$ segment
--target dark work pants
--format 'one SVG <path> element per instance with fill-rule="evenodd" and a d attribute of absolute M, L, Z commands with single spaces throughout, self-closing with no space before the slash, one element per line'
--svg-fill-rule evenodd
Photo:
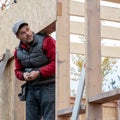
<path fill-rule="evenodd" d="M 26 120 L 41 120 L 42 117 L 43 119 L 44 120 L 55 120 L 55 83 L 50 83 L 47 85 L 42 85 L 38 87 L 28 87 L 27 97 L 26 98 Z"/>

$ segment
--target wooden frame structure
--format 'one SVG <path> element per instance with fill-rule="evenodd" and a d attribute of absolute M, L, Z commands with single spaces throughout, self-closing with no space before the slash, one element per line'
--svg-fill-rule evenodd
<path fill-rule="evenodd" d="M 57 47 L 56 51 L 57 55 L 56 60 L 57 60 L 56 67 L 56 120 L 69 120 L 72 112 L 72 107 L 75 99 L 70 97 L 70 54 L 81 54 L 86 56 L 86 100 L 83 101 L 84 105 L 81 105 L 80 114 L 85 116 L 80 116 L 81 120 L 109 120 L 109 118 L 104 118 L 103 113 L 104 110 L 103 107 L 109 106 L 111 101 L 118 100 L 120 99 L 120 89 L 118 89 L 104 93 L 102 93 L 101 88 L 102 84 L 101 73 L 101 65 L 100 67 L 101 60 L 101 56 L 105 56 L 117 58 L 120 58 L 120 53 L 119 55 L 120 47 L 115 47 L 101 46 L 101 39 L 109 39 L 120 40 L 120 28 L 109 26 L 105 26 L 101 25 L 101 21 L 108 20 L 114 22 L 120 22 L 120 8 L 111 7 L 105 6 L 100 5 L 100 0 L 85 0 L 85 2 L 77 2 L 70 0 L 54 0 L 47 2 L 49 1 L 42 0 L 40 1 L 38 0 L 34 5 L 32 0 L 29 1 L 29 3 L 22 0 L 18 2 L 18 6 L 14 5 L 12 10 L 11 8 L 9 12 L 3 12 L 1 16 L 2 18 L 5 14 L 9 18 L 1 20 L 0 25 L 6 24 L 8 19 L 10 20 L 7 25 L 2 28 L 0 27 L 3 31 L 8 31 L 8 34 L 12 34 L 9 29 L 15 20 L 22 17 L 26 19 L 31 23 L 35 23 L 36 24 L 31 26 L 38 32 L 46 33 L 48 34 L 56 30 L 56 39 Z M 17 88 L 22 83 L 14 81 L 16 80 L 13 71 L 14 66 L 13 61 L 13 54 L 12 54 L 6 68 L 6 70 L 3 75 L 2 79 L 0 83 L 1 88 L 0 91 L 0 119 L 8 120 L 21 120 L 25 119 L 25 114 L 24 112 L 25 108 L 20 106 L 24 106 L 24 104 L 19 102 L 20 101 L 16 98 L 17 94 L 15 91 L 17 92 L 20 90 Z M 3 46 L 0 47 L 1 53 L 4 47 L 10 48 L 12 44 L 13 45 L 11 49 L 13 53 L 14 48 L 18 43 L 12 41 L 13 37 L 11 35 L 6 37 L 1 31 L 0 35 L 5 36 L 2 42 Z M 70 34 L 80 35 L 85 36 L 86 42 L 85 44 L 77 43 L 70 43 Z M 85 22 L 80 22 L 70 21 L 70 16 L 74 16 L 81 17 L 85 18 Z M 50 12 L 48 19 L 44 19 L 42 23 L 36 19 L 32 20 L 32 14 L 36 18 L 41 18 L 41 12 L 44 17 L 48 15 L 48 12 Z M 24 9 L 27 3 L 28 6 L 23 14 L 19 13 L 19 9 Z M 120 0 L 103 0 L 105 1 L 114 2 L 120 4 Z M 45 5 L 46 6 L 51 9 L 52 2 L 55 8 L 51 10 L 51 13 L 49 9 L 45 9 Z M 15 14 L 14 18 L 10 18 L 9 14 L 14 14 L 14 11 L 19 14 Z M 111 106 L 115 108 L 118 104 L 113 102 Z M 9 37 L 10 39 L 8 47 L 3 43 L 8 43 Z M 28 11 L 30 11 L 31 16 L 27 17 Z M 37 6 L 41 1 L 41 7 Z M 120 110 L 118 106 L 118 114 L 120 113 Z M 120 120 L 120 114 L 118 117 L 117 119 Z M 21 111 L 22 116 L 18 113 Z M 38 15 L 36 11 L 40 11 Z M 47 12 L 44 15 L 44 10 Z M 4 110 L 7 113 L 3 113 Z M 30 9 L 33 7 L 35 9 Z"/>
<path fill-rule="evenodd" d="M 29 0 L 29 2 L 24 0 L 17 1 L 17 3 L 13 3 L 13 1 L 11 0 L 9 9 L 5 9 L 2 11 L 0 11 L 0 34 L 1 38 L 0 51 L 0 57 L 1 57 L 5 50 L 8 49 L 9 49 L 11 54 L 10 57 L 10 58 L 7 64 L 4 73 L 1 69 L 1 73 L 3 73 L 2 78 L 1 77 L 0 80 L 0 120 L 25 120 L 26 113 L 25 112 L 25 102 L 20 102 L 20 100 L 18 98 L 18 94 L 20 91 L 20 86 L 24 83 L 16 79 L 14 72 L 14 59 L 13 54 L 15 49 L 18 45 L 18 41 L 15 36 L 12 32 L 12 27 L 16 20 L 23 19 L 27 22 L 28 22 L 32 30 L 37 33 L 41 32 L 44 33 L 44 32 L 48 34 L 54 31 L 55 31 L 56 11 L 56 0 L 49 0 L 51 1 L 45 0 L 40 0 L 32 1 L 34 0 Z M 0 66 L 4 66 L 0 63 Z M 0 61 L 3 63 L 4 63 L 4 61 Z"/>
<path fill-rule="evenodd" d="M 82 54 L 86 55 L 86 120 L 103 120 L 103 105 L 101 104 L 105 103 L 120 99 L 119 91 L 120 89 L 117 89 L 109 92 L 103 93 L 102 92 L 102 88 L 101 67 L 101 56 L 106 56 L 110 57 L 119 58 L 119 52 L 118 52 L 120 48 L 109 47 L 105 46 L 101 46 L 101 38 L 108 39 L 120 40 L 119 32 L 120 28 L 117 28 L 100 25 L 102 20 L 106 20 L 114 22 L 120 22 L 119 13 L 118 15 L 120 9 L 118 8 L 109 7 L 103 6 L 100 5 L 100 0 L 85 0 L 85 3 L 81 3 L 67 0 L 66 1 L 60 0 L 61 7 L 60 11 L 62 12 L 61 17 L 59 16 L 58 15 L 56 28 L 57 36 L 57 46 L 58 46 L 57 51 L 57 59 L 58 57 L 57 66 L 57 76 L 58 74 L 57 83 L 57 101 L 58 119 L 56 120 L 69 120 L 72 109 L 69 102 L 70 100 L 70 91 L 68 90 L 69 86 L 68 87 L 70 77 L 69 72 L 70 64 L 68 64 L 69 60 L 69 58 L 68 54 L 74 53 L 77 54 Z M 85 45 L 78 43 L 70 43 L 70 34 L 84 35 L 86 39 L 86 43 Z M 70 15 L 85 17 L 85 23 L 70 21 Z M 106 1 L 118 3 L 120 4 L 120 0 L 106 0 Z M 65 104 L 66 100 L 68 102 Z M 107 11 L 111 11 L 112 12 L 107 12 Z M 61 36 L 61 38 L 58 37 L 59 36 Z M 85 112 L 81 112 L 79 113 L 83 113 Z M 70 4 L 70 6 L 67 5 Z M 61 48 L 58 47 L 61 46 Z M 60 30 L 62 29 L 63 31 Z"/>

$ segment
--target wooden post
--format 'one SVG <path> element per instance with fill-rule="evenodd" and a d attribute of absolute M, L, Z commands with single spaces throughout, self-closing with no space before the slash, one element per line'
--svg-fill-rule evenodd
<path fill-rule="evenodd" d="M 86 70 L 86 120 L 102 120 L 102 105 L 100 104 L 89 103 L 88 100 L 90 96 L 92 96 L 96 95 L 96 94 L 101 92 L 101 82 L 102 84 L 101 77 L 101 43 L 100 26 L 100 0 L 85 0 L 85 9 L 86 15 L 85 13 L 86 21 L 86 67 L 87 65 Z"/>
<path fill-rule="evenodd" d="M 57 73 L 56 80 L 57 86 L 56 84 L 57 93 L 56 97 L 57 105 L 57 110 L 60 110 L 68 107 L 70 103 L 70 40 L 69 42 L 70 38 L 69 31 L 70 30 L 69 25 L 69 2 L 71 1 L 67 0 L 58 0 L 58 2 L 60 2 L 62 6 L 57 8 L 61 9 L 61 13 L 60 10 L 58 10 L 61 14 L 61 16 L 57 16 L 56 29 L 56 33 L 57 49 Z M 68 118 L 60 118 L 60 117 L 56 120 L 68 120 Z"/>
<path fill-rule="evenodd" d="M 117 103 L 117 120 L 120 120 L 120 100 L 118 100 Z"/>

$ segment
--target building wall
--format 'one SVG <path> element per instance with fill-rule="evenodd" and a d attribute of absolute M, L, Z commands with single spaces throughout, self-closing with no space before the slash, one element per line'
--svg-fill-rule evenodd
<path fill-rule="evenodd" d="M 117 111 L 118 107 L 117 109 L 117 102 L 112 102 L 104 104 L 103 105 L 103 120 L 118 120 Z"/>
<path fill-rule="evenodd" d="M 17 3 L 11 5 L 10 8 L 2 11 L 0 11 L 0 58 L 6 49 L 10 49 L 12 55 L 13 55 L 14 49 L 17 47 L 19 40 L 17 40 L 15 36 L 12 32 L 12 27 L 16 20 L 23 19 L 28 22 L 30 26 L 34 32 L 38 32 L 47 26 L 52 23 L 56 20 L 56 0 L 28 0 L 18 0 Z M 14 61 L 12 58 L 8 63 L 2 78 L 0 81 L 0 120 L 25 120 L 25 104 L 24 102 L 20 102 L 18 98 L 18 94 L 20 90 L 20 85 L 24 83 L 17 80 L 14 74 Z"/>
<path fill-rule="evenodd" d="M 0 120 L 14 120 L 14 103 L 15 101 L 14 102 L 15 95 L 14 97 L 15 89 L 15 77 L 13 72 L 14 66 L 13 61 L 10 61 L 7 65 L 6 69 L 3 75 L 1 80 L 0 81 Z"/>
<path fill-rule="evenodd" d="M 102 105 L 103 119 L 101 120 L 119 120 L 118 113 L 118 102 L 117 101 L 113 101 L 113 102 L 106 103 Z M 86 120 L 86 114 L 80 114 L 79 116 L 79 120 Z M 73 105 L 75 98 L 73 97 L 70 98 L 71 102 L 71 106 L 73 106 Z M 85 98 L 82 99 L 82 104 L 85 105 Z"/>
<path fill-rule="evenodd" d="M 11 30 L 12 29 L 12 25 L 14 24 L 16 20 L 23 19 L 25 19 L 30 25 L 33 31 L 37 32 L 41 30 L 48 25 L 56 20 L 56 0 L 34 0 L 36 1 L 31 0 L 27 1 L 28 0 L 18 0 L 18 2 L 14 4 L 12 4 L 10 8 L 6 10 L 0 11 L 0 43 L 1 41 L 0 48 L 0 53 L 2 54 L 5 50 L 7 48 L 11 50 L 12 53 L 14 49 L 18 43 L 18 39 L 17 41 Z"/>
<path fill-rule="evenodd" d="M 103 109 L 102 107 L 103 113 L 103 119 L 101 120 L 118 120 L 117 113 L 117 105 L 112 105 L 114 104 L 116 104 L 112 102 L 110 103 L 108 104 L 110 105 L 103 105 Z M 86 116 L 87 115 L 83 114 L 79 116 L 79 120 L 86 120 Z M 99 113 L 98 112 L 98 114 L 99 114 Z"/>

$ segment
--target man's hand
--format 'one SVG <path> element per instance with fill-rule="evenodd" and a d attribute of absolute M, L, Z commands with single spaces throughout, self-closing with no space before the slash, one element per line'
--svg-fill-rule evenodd
<path fill-rule="evenodd" d="M 24 79 L 27 80 L 29 79 L 30 75 L 30 73 L 29 72 L 25 72 L 24 74 L 23 72 Z"/>
<path fill-rule="evenodd" d="M 25 79 L 25 80 L 30 81 L 34 80 L 40 75 L 39 71 L 33 71 L 29 73 L 27 72 L 26 71 L 23 75 Z"/>

